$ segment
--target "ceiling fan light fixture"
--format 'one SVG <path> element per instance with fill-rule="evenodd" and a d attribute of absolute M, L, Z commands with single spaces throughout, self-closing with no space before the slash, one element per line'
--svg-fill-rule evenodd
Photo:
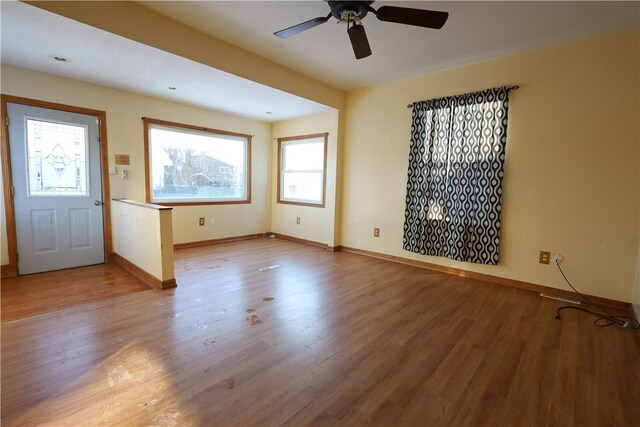
<path fill-rule="evenodd" d="M 350 10 L 344 10 L 341 14 L 341 18 L 339 22 L 347 22 L 349 25 L 352 21 L 360 25 L 362 24 L 361 19 L 356 11 Z"/>
<path fill-rule="evenodd" d="M 370 56 L 372 53 L 369 45 L 364 26 L 355 23 L 349 27 L 347 31 L 351 42 L 356 59 L 361 59 Z"/>

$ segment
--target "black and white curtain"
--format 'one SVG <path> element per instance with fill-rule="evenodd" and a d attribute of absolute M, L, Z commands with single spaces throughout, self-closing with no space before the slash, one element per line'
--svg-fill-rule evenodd
<path fill-rule="evenodd" d="M 503 171 L 505 156 L 509 86 L 467 94 L 413 103 L 403 246 L 405 250 L 422 254 L 446 257 L 455 260 L 494 265 L 498 263 Z"/>

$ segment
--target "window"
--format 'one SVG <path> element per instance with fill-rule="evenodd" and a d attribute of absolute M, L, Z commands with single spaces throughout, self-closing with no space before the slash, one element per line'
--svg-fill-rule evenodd
<path fill-rule="evenodd" d="M 278 186 L 278 203 L 302 205 L 307 206 L 324 207 L 327 137 L 327 133 L 283 138 L 278 138 L 278 165 L 279 169 Z"/>
<path fill-rule="evenodd" d="M 250 152 L 251 136 L 187 125 L 145 118 L 145 155 L 148 162 L 146 174 L 147 202 L 169 205 L 250 203 Z"/>

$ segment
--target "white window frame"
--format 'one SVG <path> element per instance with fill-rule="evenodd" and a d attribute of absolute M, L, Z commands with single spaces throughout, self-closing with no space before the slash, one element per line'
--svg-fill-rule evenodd
<path fill-rule="evenodd" d="M 315 134 L 278 138 L 278 178 L 277 203 L 324 208 L 326 197 L 326 179 L 327 157 L 328 133 Z M 320 137 L 323 141 L 323 170 L 295 170 L 293 169 L 285 170 L 286 160 L 286 155 L 285 150 L 287 146 L 308 144 L 311 143 L 316 143 Z M 285 181 L 284 176 L 288 172 L 321 174 L 322 189 L 321 190 L 321 200 L 302 199 L 288 198 L 284 197 L 284 191 L 283 186 Z"/>

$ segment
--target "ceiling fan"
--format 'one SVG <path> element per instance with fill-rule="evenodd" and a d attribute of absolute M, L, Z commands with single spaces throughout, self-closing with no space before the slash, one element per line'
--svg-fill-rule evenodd
<path fill-rule="evenodd" d="M 369 12 L 375 14 L 378 20 L 436 29 L 442 28 L 448 17 L 448 12 L 389 6 L 383 6 L 376 10 L 370 5 L 376 1 L 338 1 L 327 0 L 331 11 L 326 17 L 318 17 L 276 32 L 273 34 L 281 38 L 287 38 L 327 22 L 332 16 L 342 22 L 347 22 L 347 31 L 357 60 L 371 55 L 371 51 L 364 27 L 361 21 Z"/>

